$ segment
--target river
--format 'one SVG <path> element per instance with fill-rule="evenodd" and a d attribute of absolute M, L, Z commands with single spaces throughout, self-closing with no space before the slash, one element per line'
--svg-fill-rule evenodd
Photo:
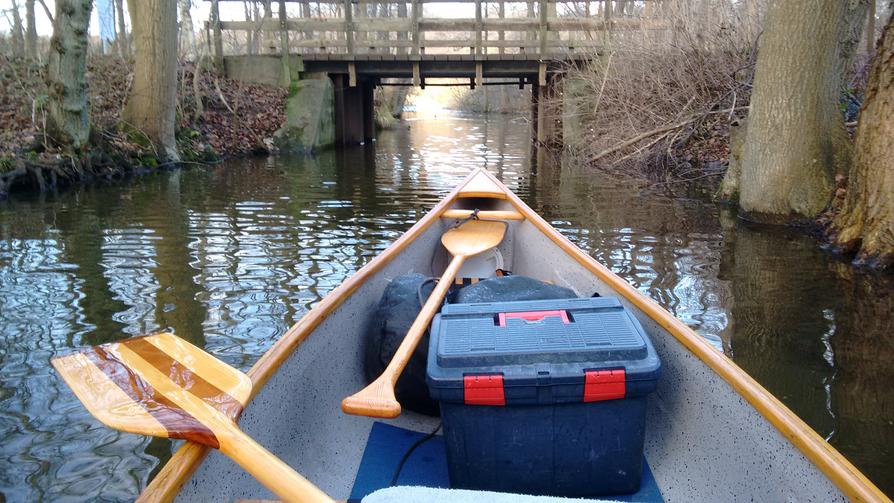
<path fill-rule="evenodd" d="M 192 169 L 139 178 L 123 184 L 87 187 L 54 195 L 21 195 L 0 204 L 0 501 L 132 500 L 175 449 L 175 443 L 111 431 L 92 419 L 49 365 L 49 359 L 78 347 L 169 328 L 237 368 L 247 370 L 268 347 L 319 300 L 406 230 L 473 168 L 484 165 L 569 238 L 677 316 L 727 354 L 847 456 L 887 493 L 894 494 L 894 353 L 892 280 L 859 274 L 823 253 L 812 238 L 786 229 L 753 229 L 703 196 L 551 162 L 531 163 L 528 127 L 523 120 L 502 116 L 443 115 L 436 118 L 409 118 L 372 145 L 323 153 L 314 158 L 289 157 L 235 160 L 213 168 Z"/>

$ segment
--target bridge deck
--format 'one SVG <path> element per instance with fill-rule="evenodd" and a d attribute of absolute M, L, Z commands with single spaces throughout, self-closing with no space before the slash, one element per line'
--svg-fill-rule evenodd
<path fill-rule="evenodd" d="M 351 75 L 398 76 L 417 75 L 458 77 L 523 76 L 544 71 L 542 66 L 578 61 L 594 56 L 616 36 L 651 37 L 674 29 L 672 22 L 662 17 L 661 0 L 622 2 L 606 0 L 403 0 L 320 0 L 328 6 L 325 15 L 317 1 L 316 14 L 312 16 L 314 0 L 300 0 L 301 17 L 288 16 L 286 5 L 290 0 L 273 0 L 279 6 L 278 19 L 271 10 L 265 17 L 240 21 L 221 21 L 217 0 L 210 0 L 212 15 L 207 28 L 214 45 L 214 58 L 221 64 L 225 53 L 257 54 L 266 52 L 282 55 L 285 66 L 289 54 L 300 53 L 308 71 L 342 71 L 350 66 Z M 450 15 L 469 15 L 469 7 L 475 17 L 444 17 Z M 227 33 L 228 51 L 225 51 L 223 32 Z M 443 1 L 425 11 L 425 5 Z"/>

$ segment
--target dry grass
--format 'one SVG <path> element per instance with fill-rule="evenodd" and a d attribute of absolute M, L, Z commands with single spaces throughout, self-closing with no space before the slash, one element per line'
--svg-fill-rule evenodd
<path fill-rule="evenodd" d="M 652 15 L 668 20 L 676 29 L 650 32 L 634 31 L 614 35 L 606 49 L 583 65 L 567 69 L 565 91 L 580 97 L 574 110 L 565 110 L 564 116 L 577 115 L 583 126 L 582 138 L 564 140 L 582 161 L 603 168 L 632 170 L 659 179 L 704 176 L 706 164 L 711 172 L 727 161 L 729 124 L 746 115 L 750 97 L 756 42 L 762 14 L 765 10 L 763 2 L 731 2 L 715 0 L 697 0 L 690 2 L 666 2 L 663 10 Z M 573 90 L 567 83 L 573 78 L 580 89 Z M 643 14 L 634 10 L 634 16 Z"/>

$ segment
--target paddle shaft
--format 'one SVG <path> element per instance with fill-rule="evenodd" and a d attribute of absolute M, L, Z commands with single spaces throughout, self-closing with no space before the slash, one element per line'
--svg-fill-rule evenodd
<path fill-rule="evenodd" d="M 462 255 L 458 255 L 453 258 L 419 313 L 417 317 L 383 373 L 382 377 L 388 377 L 392 385 L 396 385 L 398 379 L 406 366 L 432 320 L 435 314 L 439 311 L 441 304 L 459 271 L 466 257 Z"/>
<path fill-rule="evenodd" d="M 224 432 L 216 431 L 221 442 L 220 450 L 285 502 L 331 502 L 335 501 L 242 431 L 234 425 Z"/>
<path fill-rule="evenodd" d="M 394 395 L 394 387 L 436 313 L 465 260 L 466 255 L 455 255 L 446 269 L 403 340 L 383 373 L 371 384 L 356 394 L 346 398 L 342 403 L 342 410 L 347 413 L 372 417 L 393 418 L 400 414 L 401 408 Z"/>

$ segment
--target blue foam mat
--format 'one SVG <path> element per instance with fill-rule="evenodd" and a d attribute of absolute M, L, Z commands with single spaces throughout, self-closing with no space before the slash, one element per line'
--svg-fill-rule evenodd
<path fill-rule="evenodd" d="M 349 501 L 358 501 L 376 490 L 388 487 L 395 471 L 402 457 L 411 446 L 427 435 L 376 421 L 370 432 L 368 440 L 352 490 Z M 449 482 L 445 446 L 442 436 L 438 435 L 419 445 L 406 461 L 398 479 L 397 485 L 449 488 Z M 626 495 L 614 495 L 605 497 L 617 501 L 646 503 L 663 502 L 658 486 L 647 463 L 644 462 L 641 488 L 637 493 Z"/>

